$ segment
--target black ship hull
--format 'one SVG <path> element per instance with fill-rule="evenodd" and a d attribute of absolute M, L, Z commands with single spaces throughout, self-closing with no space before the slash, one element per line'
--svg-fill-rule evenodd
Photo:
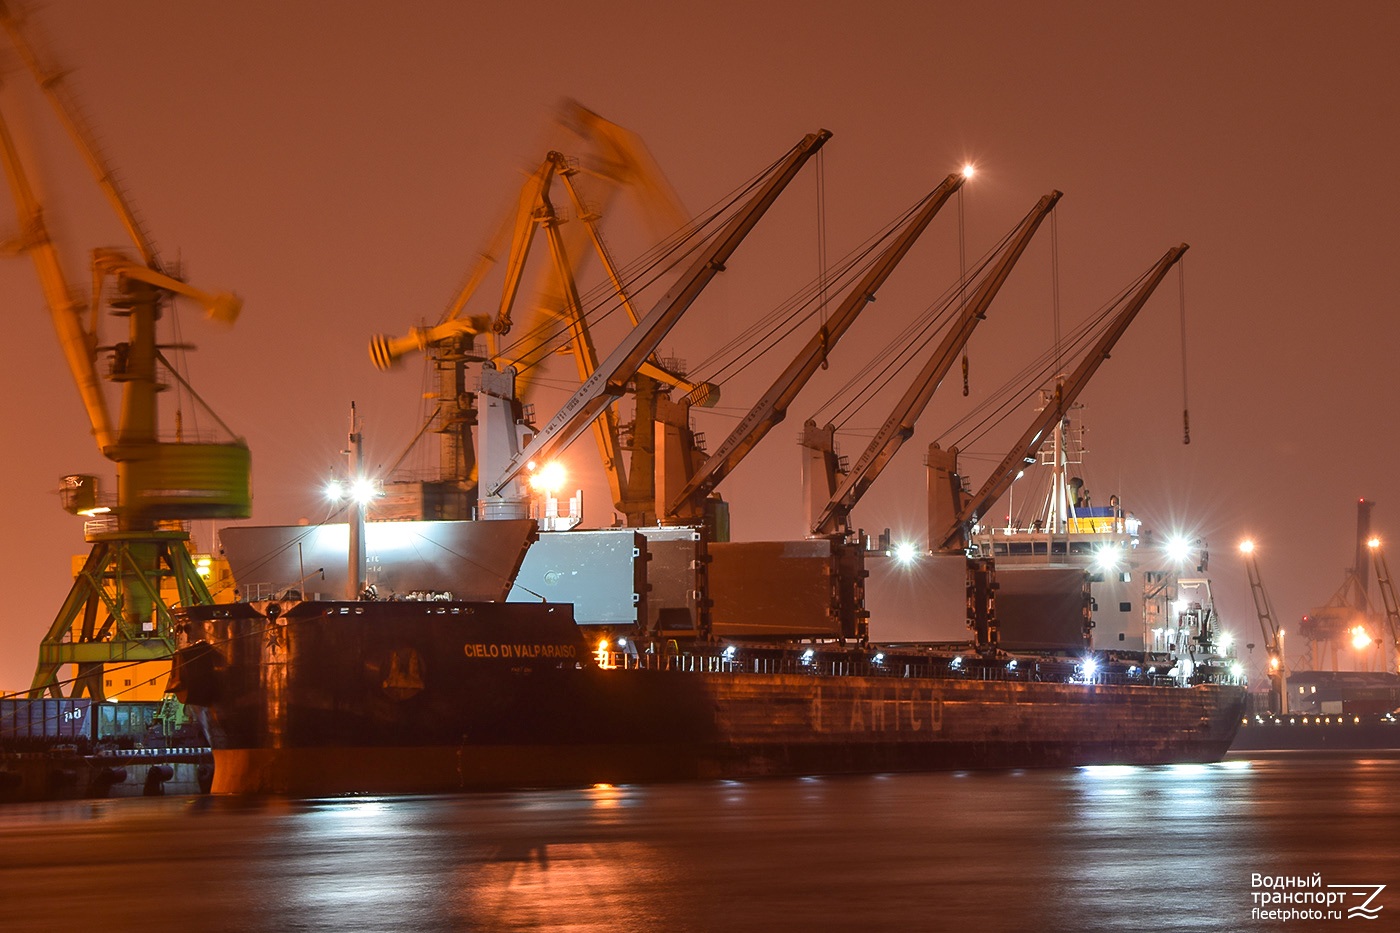
<path fill-rule="evenodd" d="M 1231 747 L 1231 752 L 1274 751 L 1329 752 L 1400 749 L 1400 723 L 1394 715 L 1345 715 L 1295 714 L 1290 716 L 1249 719 L 1242 724 Z"/>
<path fill-rule="evenodd" d="M 406 602 L 308 603 L 198 607 L 182 614 L 175 687 L 202 711 L 215 752 L 214 793 L 328 794 L 430 792 L 466 789 L 802 774 L 1214 761 L 1226 754 L 1240 722 L 1244 689 L 1219 683 L 1185 687 L 1132 683 L 1067 682 L 918 652 L 799 654 L 792 646 L 651 654 L 591 650 L 564 605 Z"/>

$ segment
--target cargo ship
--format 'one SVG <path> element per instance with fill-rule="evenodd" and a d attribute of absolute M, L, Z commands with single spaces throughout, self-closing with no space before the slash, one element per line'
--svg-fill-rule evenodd
<path fill-rule="evenodd" d="M 1201 671 L 1188 685 L 1122 662 L 1089 663 L 1062 658 L 991 658 L 904 647 L 734 643 L 687 647 L 612 639 L 589 645 L 567 605 L 422 601 L 265 602 L 184 609 L 175 681 L 180 697 L 202 708 L 215 759 L 213 792 L 305 795 L 434 792 L 468 789 L 830 773 L 1215 761 L 1225 755 L 1240 720 L 1244 692 L 1222 671 Z"/>
<path fill-rule="evenodd" d="M 1233 753 L 1264 752 L 1324 752 L 1400 750 L 1400 718 L 1398 710 L 1380 714 L 1371 713 L 1337 714 L 1295 713 L 1284 715 L 1258 714 L 1244 717 L 1229 750 Z"/>
<path fill-rule="evenodd" d="M 213 792 L 315 795 L 398 793 L 785 775 L 1215 761 L 1225 754 L 1240 723 L 1245 697 L 1241 679 L 1223 659 L 1204 659 L 1187 673 L 1167 655 L 1085 649 L 977 652 L 974 642 L 917 644 L 771 635 L 737 635 L 742 609 L 724 595 L 744 591 L 742 565 L 762 564 L 778 543 L 738 542 L 739 555 L 725 555 L 726 543 L 707 543 L 702 530 L 661 529 L 651 538 L 632 529 L 537 534 L 531 522 L 390 523 L 398 540 L 418 538 L 417 554 L 451 531 L 450 549 L 476 571 L 459 594 L 421 588 L 400 598 L 349 600 L 291 591 L 276 599 L 186 608 L 178 612 L 174 691 L 199 711 L 214 750 Z M 809 585 L 774 588 L 769 603 L 784 591 L 807 616 L 804 600 L 828 603 L 837 617 L 841 561 L 797 550 L 769 580 L 806 579 Z M 966 583 L 961 603 L 963 631 L 990 608 L 994 567 L 959 555 Z M 709 638 L 683 634 L 691 608 L 715 602 Z M 557 602 L 521 597 L 551 578 L 559 589 Z M 289 529 L 240 529 L 261 542 L 282 539 Z M 698 599 L 688 572 L 707 570 Z M 750 589 L 740 600 L 750 608 L 766 606 Z M 770 616 L 775 633 L 789 616 L 776 609 Z M 557 560 L 590 574 L 560 573 Z M 238 572 L 241 540 L 229 551 Z"/>
<path fill-rule="evenodd" d="M 550 419 L 537 428 L 516 393 L 516 367 L 471 349 L 491 322 L 453 317 L 401 340 L 375 339 L 370 354 L 381 365 L 411 348 L 439 346 L 438 368 L 454 380 L 439 396 L 461 406 L 441 431 L 460 501 L 473 501 L 471 520 L 367 522 L 362 501 L 340 525 L 224 529 L 221 545 L 249 599 L 235 605 L 183 607 L 176 615 L 172 690 L 200 712 L 214 751 L 214 793 L 349 794 L 881 771 L 1201 762 L 1223 757 L 1240 723 L 1245 689 L 1238 667 L 1218 653 L 1212 616 L 1184 611 L 1160 646 L 1139 639 L 1099 648 L 1093 637 L 1092 561 L 1104 557 L 1095 536 L 1126 534 L 1123 515 L 1112 527 L 1055 528 L 1051 549 L 1070 548 L 1070 564 L 1026 569 L 1025 580 L 1051 580 L 1014 612 L 1069 638 L 1000 638 L 997 555 L 979 553 L 976 532 L 1024 459 L 1038 449 L 1186 246 L 1173 247 L 1078 337 L 1088 347 L 1075 371 L 1057 379 L 1049 404 L 979 491 L 969 494 L 955 468 L 956 450 L 930 452 L 929 543 L 907 554 L 850 526 L 850 511 L 902 442 L 1059 193 L 1044 197 L 994 252 L 951 315 L 956 319 L 864 456 L 849 470 L 833 450 L 835 427 L 805 431 L 810 534 L 801 540 L 731 541 L 718 485 L 768 433 L 964 176 L 952 175 L 887 230 L 884 251 L 846 270 L 844 299 L 713 454 L 690 425 L 689 410 L 715 394 L 674 367 L 643 370 L 670 329 L 808 157 L 826 141 L 826 131 L 808 136 L 760 179 L 676 281 L 603 361 L 596 359 L 576 295 L 564 303 L 581 385 Z M 594 429 L 623 527 L 582 531 L 572 505 L 564 515 L 545 476 L 552 457 Z M 898 583 L 867 578 L 882 559 L 942 589 L 899 614 L 912 636 L 882 636 L 880 599 Z M 633 395 L 632 461 L 624 472 L 612 402 Z M 347 481 L 361 483 L 358 425 L 352 410 Z M 566 173 L 552 152 L 533 185 Z M 550 203 L 531 188 L 521 205 L 550 214 Z M 955 627 L 952 641 L 930 637 L 939 624 Z M 423 488 L 420 502 L 453 502 Z M 1169 580 L 1142 577 L 1160 596 Z"/>
<path fill-rule="evenodd" d="M 1231 752 L 1326 752 L 1400 749 L 1400 676 L 1388 671 L 1298 671 L 1290 673 L 1286 685 L 1290 704 L 1285 712 L 1270 711 L 1267 701 L 1273 698 L 1266 694 L 1258 696 L 1242 720 L 1241 727 L 1231 747 Z"/>

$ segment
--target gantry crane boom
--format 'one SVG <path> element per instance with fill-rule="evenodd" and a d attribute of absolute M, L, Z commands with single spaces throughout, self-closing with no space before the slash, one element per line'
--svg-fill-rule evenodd
<path fill-rule="evenodd" d="M 189 534 L 169 524 L 189 519 L 246 518 L 251 512 L 250 453 L 240 437 L 226 443 L 188 442 L 179 431 L 173 443 L 160 438 L 157 401 L 166 385 L 160 367 L 169 371 L 198 405 L 204 403 L 162 355 L 156 326 L 174 297 L 194 299 L 215 317 L 230 322 L 241 306 L 236 296 L 197 289 L 162 269 L 151 239 L 140 225 L 67 94 L 63 73 L 41 62 L 11 7 L 0 0 L 0 23 L 67 132 L 136 248 L 139 259 L 111 249 L 92 250 L 92 294 L 86 303 L 70 285 L 7 123 L 0 114 L 0 147 L 21 231 L 11 244 L 33 262 L 70 371 L 82 397 L 88 421 L 103 456 L 116 465 L 116 504 L 99 503 L 91 476 L 65 477 L 65 508 L 78 514 L 109 513 L 112 521 L 86 530 L 93 548 L 42 642 L 31 693 L 61 695 L 58 670 L 75 664 L 72 694 L 104 698 L 104 664 L 169 660 L 173 606 L 212 601 L 189 555 Z M 100 314 L 105 304 L 126 321 L 126 338 L 100 347 Z M 120 415 L 113 424 L 100 376 L 105 375 L 121 387 Z M 110 353 L 110 371 L 98 373 L 98 352 Z M 115 281 L 115 294 L 103 296 L 106 280 Z M 83 323 L 85 309 L 91 312 L 91 324 Z"/>
<path fill-rule="evenodd" d="M 787 408 L 821 365 L 829 352 L 851 326 L 946 202 L 963 185 L 966 175 L 952 172 L 915 206 L 908 221 L 891 243 L 855 286 L 827 321 L 811 338 L 718 448 L 700 467 L 667 506 L 667 517 L 693 520 L 703 513 L 703 500 L 786 415 Z"/>
<path fill-rule="evenodd" d="M 1062 418 L 1064 413 L 1082 391 L 1172 266 L 1177 263 L 1189 247 L 1182 244 L 1168 250 L 1146 276 L 1143 282 L 1127 300 L 1122 310 L 1112 319 L 1099 339 L 1090 349 L 1074 372 L 1057 386 L 1053 402 L 1048 404 L 974 495 L 964 503 L 952 523 L 931 537 L 930 545 L 936 551 L 957 551 L 966 548 L 967 530 L 1011 485 L 1021 464 L 1038 450 L 1045 433 Z"/>
<path fill-rule="evenodd" d="M 70 96 L 65 71 L 43 64 L 22 28 L 22 17 L 12 9 L 9 0 L 0 0 L 0 21 L 36 83 L 46 97 L 87 164 L 92 175 L 148 267 L 159 270 L 160 266 L 154 243 L 138 219 L 116 179 L 116 175 L 101 157 L 92 133 L 79 116 L 81 112 Z"/>
<path fill-rule="evenodd" d="M 779 162 L 750 201 L 726 224 L 709 248 L 701 252 L 678 282 L 664 295 L 640 323 L 523 450 L 511 458 L 501 473 L 489 482 L 488 495 L 497 495 L 531 461 L 570 444 L 604 408 L 626 392 L 626 385 L 688 307 L 718 272 L 763 214 L 811 156 L 820 149 L 831 134 L 825 130 L 807 136 Z"/>
<path fill-rule="evenodd" d="M 1269 658 L 1268 676 L 1271 684 L 1271 709 L 1281 715 L 1288 713 L 1287 672 L 1284 645 L 1284 630 L 1278 626 L 1268 594 L 1263 584 L 1253 541 L 1246 541 L 1239 546 L 1245 561 L 1252 596 L 1265 648 Z"/>
<path fill-rule="evenodd" d="M 509 214 L 480 256 L 455 299 L 436 326 L 412 328 L 404 337 L 374 336 L 370 343 L 370 355 L 377 368 L 388 369 L 406 354 L 425 350 L 435 355 L 441 383 L 440 402 L 432 417 L 443 437 L 443 475 L 438 479 L 465 487 L 476 470 L 469 432 L 478 419 L 462 368 L 470 360 L 480 359 L 472 339 L 484 333 L 491 347 L 488 356 L 497 370 L 516 369 L 515 395 L 524 396 L 538 369 L 536 365 L 562 333 L 583 382 L 597 367 L 597 354 L 577 284 L 578 269 L 595 253 L 601 260 L 618 302 L 635 327 L 638 318 L 627 286 L 598 229 L 603 207 L 623 188 L 632 192 L 653 227 L 664 228 L 658 238 L 672 237 L 688 223 L 685 211 L 639 137 L 571 101 L 562 107 L 559 122 L 583 140 L 582 157 L 576 160 L 553 150 L 523 184 Z M 624 459 L 617 410 L 608 407 L 594 423 L 593 430 L 615 507 L 632 525 L 655 522 L 654 469 L 651 436 L 656 382 L 671 387 L 698 404 L 713 405 L 719 400 L 716 387 L 694 384 L 649 360 L 640 365 L 636 379 L 638 401 L 630 465 Z M 537 231 L 544 230 L 552 261 L 541 268 L 526 337 L 509 348 L 497 348 L 497 337 L 512 331 L 512 317 Z M 509 240 L 500 302 L 492 318 L 464 315 L 469 300 Z M 565 186 L 577 223 L 567 224 L 550 198 L 555 183 Z M 581 173 L 602 181 L 601 200 L 590 205 L 574 180 Z"/>
<path fill-rule="evenodd" d="M 559 121 L 588 144 L 589 153 L 585 160 L 584 169 L 588 174 L 603 178 L 636 191 L 647 206 L 646 219 L 650 224 L 653 237 L 659 241 L 687 225 L 690 218 L 679 197 L 642 138 L 637 134 L 606 119 L 574 100 L 565 100 L 560 108 Z"/>
<path fill-rule="evenodd" d="M 564 163 L 561 155 L 557 175 L 564 185 L 577 216 L 582 219 L 590 244 L 603 265 L 616 297 L 634 328 L 640 319 L 629 291 L 598 228 L 599 215 L 587 205 L 574 180 L 576 171 Z M 719 387 L 706 383 L 696 384 L 663 368 L 653 360 L 647 360 L 638 369 L 638 373 L 671 386 L 705 407 L 718 403 Z M 662 182 L 648 174 L 649 180 L 643 186 L 647 192 L 655 190 Z M 618 132 L 625 132 L 615 125 L 602 120 L 595 114 L 590 114 L 595 121 L 600 121 Z M 587 331 L 587 321 L 580 311 L 577 327 Z M 676 230 L 687 222 L 682 217 Z M 568 245 L 560 240 L 561 251 Z M 627 133 L 628 138 L 635 135 Z"/>
<path fill-rule="evenodd" d="M 1400 604 L 1397 599 L 1382 546 L 1379 538 L 1372 538 L 1367 543 L 1371 551 L 1377 579 L 1377 585 L 1381 595 L 1388 628 L 1391 635 L 1396 672 L 1400 674 Z"/>
<path fill-rule="evenodd" d="M 832 494 L 825 507 L 810 523 L 810 533 L 815 536 L 847 532 L 851 511 L 905 441 L 913 434 L 915 423 L 968 340 L 1046 216 L 1052 211 L 1062 195 L 1060 191 L 1053 191 L 1041 199 L 1021 223 L 989 274 L 984 279 L 955 322 L 855 464 Z"/>
<path fill-rule="evenodd" d="M 3 148 L 4 162 L 20 225 L 20 233 L 7 245 L 16 252 L 27 252 L 34 264 L 66 362 L 77 387 L 99 450 L 106 450 L 114 444 L 116 438 L 96 362 L 96 341 L 84 326 L 82 319 L 86 305 L 69 286 L 58 251 L 49 234 L 42 210 L 17 154 L 7 122 L 0 113 L 0 144 Z"/>

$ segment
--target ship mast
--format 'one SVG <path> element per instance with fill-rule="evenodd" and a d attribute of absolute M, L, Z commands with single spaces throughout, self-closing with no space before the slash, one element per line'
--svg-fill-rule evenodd
<path fill-rule="evenodd" d="M 352 600 L 360 599 L 366 584 L 365 526 L 367 496 L 361 494 L 363 479 L 361 464 L 362 456 L 362 438 L 355 403 L 351 401 L 347 451 L 348 476 L 351 489 L 350 503 L 352 512 L 348 520 L 348 566 L 346 598 Z"/>
<path fill-rule="evenodd" d="M 1052 492 L 1053 502 L 1048 521 L 1048 530 L 1052 533 L 1061 533 L 1068 527 L 1067 520 L 1068 515 L 1065 461 L 1065 427 L 1067 415 L 1063 414 L 1056 423 L 1053 434 Z M 1047 393 L 1046 405 L 1051 404 L 1054 398 L 1059 397 L 1062 390 L 1063 379 L 1057 381 L 1057 389 L 1052 393 Z"/>

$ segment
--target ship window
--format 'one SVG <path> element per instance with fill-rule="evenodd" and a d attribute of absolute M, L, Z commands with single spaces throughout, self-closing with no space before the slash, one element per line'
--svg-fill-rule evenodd
<path fill-rule="evenodd" d="M 1131 612 L 1132 606 L 1131 602 L 1120 602 L 1119 607 L 1119 612 Z"/>
<path fill-rule="evenodd" d="M 1129 571 L 1123 571 L 1120 578 L 1122 582 L 1126 583 L 1131 582 L 1131 576 Z"/>
<path fill-rule="evenodd" d="M 1314 684 L 1311 688 L 1311 693 L 1315 694 L 1316 692 L 1316 687 Z"/>
<path fill-rule="evenodd" d="M 124 682 L 124 686 L 129 687 L 131 686 L 131 680 L 127 678 Z"/>
<path fill-rule="evenodd" d="M 107 687 L 111 687 L 113 683 L 111 679 L 106 679 L 105 682 L 105 686 Z M 1300 687 L 1300 693 L 1301 691 L 1302 687 L 1301 689 Z"/>
<path fill-rule="evenodd" d="M 1126 640 L 1126 635 L 1123 631 L 1118 634 L 1118 640 L 1121 642 Z"/>

